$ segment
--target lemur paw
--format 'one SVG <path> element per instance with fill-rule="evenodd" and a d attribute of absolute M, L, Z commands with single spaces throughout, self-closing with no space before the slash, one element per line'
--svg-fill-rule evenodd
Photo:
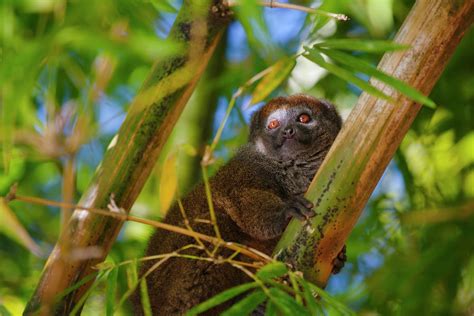
<path fill-rule="evenodd" d="M 291 199 L 287 204 L 285 211 L 288 218 L 297 218 L 301 220 L 306 220 L 316 215 L 313 209 L 314 204 L 302 196 L 298 196 Z"/>
<path fill-rule="evenodd" d="M 344 266 L 347 259 L 346 250 L 346 245 L 344 245 L 344 246 L 339 253 L 336 258 L 333 259 L 333 266 L 332 273 L 335 274 L 339 273 L 342 269 Z"/>

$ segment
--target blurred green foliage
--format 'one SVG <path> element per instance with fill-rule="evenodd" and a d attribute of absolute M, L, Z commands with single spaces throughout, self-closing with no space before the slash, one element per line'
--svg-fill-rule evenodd
<path fill-rule="evenodd" d="M 1 68 L 0 151 L 0 196 L 6 195 L 13 184 L 18 183 L 18 194 L 54 200 L 62 200 L 62 176 L 66 160 L 75 158 L 75 200 L 84 191 L 108 144 L 123 120 L 127 107 L 154 61 L 179 51 L 180 47 L 166 40 L 166 34 L 181 3 L 148 0 L 3 0 L 0 5 Z M 423 108 L 375 192 L 347 244 L 349 259 L 342 274 L 332 277 L 328 292 L 360 314 L 403 315 L 421 314 L 438 315 L 468 315 L 474 313 L 474 125 L 473 121 L 474 85 L 473 60 L 474 35 L 472 31 L 466 35 L 430 97 L 439 106 L 435 109 Z M 162 169 L 169 152 L 177 155 L 178 196 L 183 195 L 199 178 L 199 160 L 221 121 L 231 95 L 251 77 L 281 59 L 293 56 L 300 48 L 328 38 L 392 39 L 414 1 L 345 1 L 327 0 L 319 7 L 327 11 L 346 14 L 352 18 L 349 22 L 336 22 L 325 17 L 280 9 L 263 9 L 246 0 L 237 10 L 236 18 L 176 127 L 153 173 L 133 209 L 136 216 L 162 218 L 159 197 Z M 35 287 L 47 257 L 35 255 L 7 232 L 3 212 L 0 219 L 0 313 L 20 314 Z M 281 86 L 270 95 L 304 92 L 333 101 L 346 116 L 361 90 L 319 68 L 297 59 L 295 67 Z M 13 201 L 9 207 L 43 252 L 48 253 L 54 245 L 59 233 L 60 218 L 58 209 Z M 104 278 L 91 293 L 83 312 L 86 316 L 110 312 L 113 304 L 125 293 L 133 277 L 132 269 L 128 267 L 103 272 Z M 252 86 L 238 99 L 216 150 L 216 160 L 211 172 L 223 164 L 246 139 L 248 118 L 253 109 L 243 109 L 251 100 Z M 109 262 L 121 262 L 141 256 L 150 228 L 137 223 L 126 223 L 108 258 Z M 381 56 L 358 52 L 357 57 L 375 65 Z M 329 305 L 325 307 L 328 316 L 341 313 Z M 116 314 L 130 314 L 125 303 Z M 295 2 L 309 7 L 313 2 L 300 0 Z"/>

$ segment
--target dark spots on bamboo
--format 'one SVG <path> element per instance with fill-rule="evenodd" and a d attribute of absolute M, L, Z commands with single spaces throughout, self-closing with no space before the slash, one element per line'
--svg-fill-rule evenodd
<path fill-rule="evenodd" d="M 191 39 L 191 25 L 193 25 L 189 22 L 183 22 L 178 24 L 178 28 L 179 30 L 178 35 L 179 33 L 179 39 L 184 41 L 189 42 Z"/>

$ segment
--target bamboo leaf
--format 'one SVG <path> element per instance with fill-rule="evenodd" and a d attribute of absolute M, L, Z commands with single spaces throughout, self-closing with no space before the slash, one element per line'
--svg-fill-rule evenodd
<path fill-rule="evenodd" d="M 175 151 L 174 153 L 169 154 L 164 163 L 162 169 L 160 180 L 159 198 L 160 202 L 160 210 L 163 216 L 165 215 L 172 203 L 177 189 L 177 180 L 176 161 L 177 159 Z"/>
<path fill-rule="evenodd" d="M 253 292 L 241 300 L 225 311 L 220 315 L 225 316 L 235 316 L 248 315 L 254 310 L 262 303 L 266 300 L 266 294 L 261 290 L 253 291 Z"/>
<path fill-rule="evenodd" d="M 256 282 L 248 283 L 234 287 L 223 292 L 215 296 L 196 306 L 189 310 L 186 314 L 188 316 L 198 315 L 198 314 L 208 310 L 238 295 L 258 286 Z"/>
<path fill-rule="evenodd" d="M 262 101 L 266 98 L 286 79 L 288 75 L 294 67 L 296 63 L 295 59 L 286 57 L 280 60 L 272 66 L 271 71 L 265 75 L 256 87 L 252 95 L 251 99 L 250 104 L 255 104 Z"/>
<path fill-rule="evenodd" d="M 302 306 L 297 303 L 295 299 L 285 292 L 277 288 L 269 288 L 270 296 L 274 300 L 272 300 L 279 309 L 284 313 L 290 315 L 306 315 L 311 316 L 309 312 Z"/>
<path fill-rule="evenodd" d="M 329 295 L 326 291 L 323 290 L 317 286 L 309 282 L 308 282 L 302 278 L 299 278 L 300 283 L 303 287 L 308 289 L 310 292 L 314 292 L 315 293 L 319 296 L 327 303 L 334 308 L 338 310 L 341 314 L 342 315 L 348 315 L 353 316 L 357 315 L 343 304 Z"/>
<path fill-rule="evenodd" d="M 130 264 L 126 266 L 126 270 L 127 282 L 128 289 L 132 288 L 134 289 L 135 288 L 138 281 L 138 273 L 137 275 L 138 266 L 137 259 L 134 259 Z"/>
<path fill-rule="evenodd" d="M 316 44 L 315 43 L 314 47 L 321 48 L 329 48 L 346 50 L 355 51 L 361 51 L 373 53 L 379 53 L 391 51 L 395 51 L 408 49 L 411 46 L 392 42 L 393 41 L 374 40 L 372 41 L 364 39 L 330 39 Z"/>
<path fill-rule="evenodd" d="M 176 13 L 177 11 L 177 9 L 172 6 L 167 0 L 151 0 L 152 5 L 160 12 L 172 13 Z"/>
<path fill-rule="evenodd" d="M 271 279 L 280 277 L 284 275 L 288 272 L 288 270 L 285 264 L 277 261 L 266 265 L 257 271 L 256 276 L 265 281 Z"/>
<path fill-rule="evenodd" d="M 303 56 L 329 71 L 330 72 L 344 80 L 354 84 L 366 92 L 379 98 L 393 102 L 393 99 L 376 88 L 369 83 L 357 77 L 356 75 L 349 71 L 333 64 L 327 63 L 324 59 L 321 54 L 313 49 L 309 49 Z"/>
<path fill-rule="evenodd" d="M 298 282 L 302 285 L 303 289 L 303 296 L 305 300 L 306 305 L 312 315 L 315 315 L 322 314 L 322 310 L 321 307 L 317 302 L 312 290 L 311 289 L 308 284 L 308 282 L 306 282 L 301 278 L 296 278 L 301 282 Z"/>
<path fill-rule="evenodd" d="M 152 314 L 150 302 L 149 297 L 147 284 L 146 279 L 142 279 L 140 282 L 140 294 L 141 302 L 143 310 L 145 316 L 151 316 Z"/>
<path fill-rule="evenodd" d="M 98 273 L 98 274 L 97 278 L 87 290 L 72 310 L 70 314 L 72 316 L 74 316 L 81 313 L 82 307 L 87 299 L 90 295 L 95 289 L 98 285 L 110 272 L 110 270 L 103 270 Z M 86 279 L 87 277 L 83 278 Z"/>
<path fill-rule="evenodd" d="M 269 300 L 268 301 L 265 307 L 265 316 L 278 316 L 277 309 L 274 303 Z"/>
<path fill-rule="evenodd" d="M 115 301 L 115 297 L 117 285 L 118 272 L 118 268 L 116 268 L 111 270 L 107 277 L 106 294 L 106 315 L 108 316 L 112 316 L 114 312 Z"/>
<path fill-rule="evenodd" d="M 38 245 L 32 238 L 11 209 L 6 202 L 5 199 L 0 197 L 0 231 L 11 238 L 16 242 L 31 251 L 35 256 L 41 256 L 42 252 L 41 248 Z"/>
<path fill-rule="evenodd" d="M 388 75 L 381 71 L 371 64 L 363 60 L 339 51 L 324 49 L 323 52 L 332 59 L 340 63 L 352 68 L 357 71 L 370 75 L 391 86 L 406 96 L 419 103 L 435 109 L 436 104 L 430 99 L 417 90 L 400 80 Z"/>
<path fill-rule="evenodd" d="M 3 304 L 0 304 L 0 315 L 3 316 L 12 316 L 12 315 L 8 310 Z"/>

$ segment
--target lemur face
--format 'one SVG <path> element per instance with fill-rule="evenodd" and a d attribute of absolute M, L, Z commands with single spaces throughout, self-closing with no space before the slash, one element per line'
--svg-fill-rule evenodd
<path fill-rule="evenodd" d="M 259 152 L 272 158 L 280 160 L 302 158 L 307 158 L 315 154 L 320 150 L 331 145 L 341 126 L 341 121 L 334 107 L 330 104 L 305 95 L 296 95 L 288 97 L 280 97 L 272 100 L 259 111 L 254 116 L 252 120 L 250 141 Z"/>

